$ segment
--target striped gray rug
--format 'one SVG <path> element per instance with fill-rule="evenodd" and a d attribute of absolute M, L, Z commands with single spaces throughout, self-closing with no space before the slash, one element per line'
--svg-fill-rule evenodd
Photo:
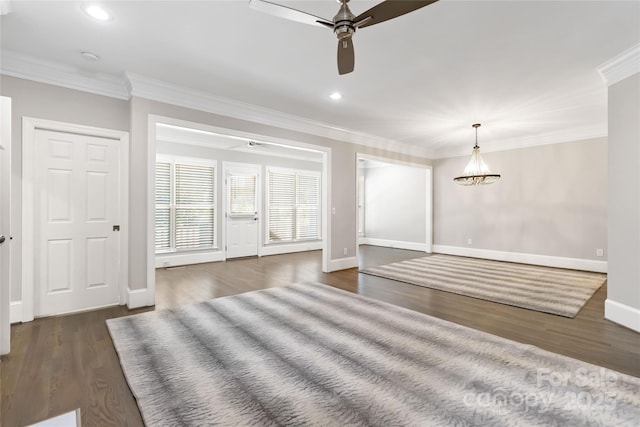
<path fill-rule="evenodd" d="M 318 284 L 300 284 L 220 298 L 175 310 L 155 311 L 107 321 L 124 372 L 147 426 L 277 426 L 317 425 L 322 426 L 438 426 L 442 425 L 517 426 L 637 425 L 640 413 L 639 379 L 418 313 Z"/>
<path fill-rule="evenodd" d="M 505 304 L 573 318 L 606 280 L 606 274 L 594 273 L 481 259 L 436 254 L 429 256 L 365 269 L 360 272 L 421 286 Z"/>

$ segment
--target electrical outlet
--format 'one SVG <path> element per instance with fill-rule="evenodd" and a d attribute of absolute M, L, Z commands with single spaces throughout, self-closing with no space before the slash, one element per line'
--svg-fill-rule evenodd
<path fill-rule="evenodd" d="M 347 255 L 348 252 L 346 246 L 343 251 L 343 254 L 346 255 Z"/>
<path fill-rule="evenodd" d="M 596 256 L 601 257 L 605 256 L 604 255 L 604 250 L 599 248 L 600 249 L 596 249 Z"/>
<path fill-rule="evenodd" d="M 467 243 L 468 245 L 472 245 L 472 238 L 468 238 Z"/>

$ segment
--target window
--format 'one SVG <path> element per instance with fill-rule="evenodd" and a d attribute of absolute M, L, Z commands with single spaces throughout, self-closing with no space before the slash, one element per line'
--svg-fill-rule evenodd
<path fill-rule="evenodd" d="M 252 216 L 257 213 L 256 202 L 256 175 L 250 175 L 245 176 L 241 175 L 232 175 L 228 177 L 229 193 L 229 215 L 233 216 Z"/>
<path fill-rule="evenodd" d="M 155 240 L 156 252 L 169 250 L 172 246 L 171 229 L 171 216 L 172 186 L 171 181 L 172 164 L 167 162 L 156 162 L 156 196 L 155 225 Z"/>
<path fill-rule="evenodd" d="M 156 253 L 187 250 L 211 249 L 216 248 L 216 235 L 215 231 L 216 213 L 215 208 L 216 198 L 215 175 L 215 164 L 205 164 L 197 160 L 167 160 L 161 159 L 156 162 L 156 192 L 155 235 Z"/>
<path fill-rule="evenodd" d="M 315 240 L 320 239 L 320 174 L 312 171 L 302 171 L 279 169 L 268 169 L 267 174 L 267 242 L 271 243 L 280 242 L 292 242 L 304 240 Z"/>

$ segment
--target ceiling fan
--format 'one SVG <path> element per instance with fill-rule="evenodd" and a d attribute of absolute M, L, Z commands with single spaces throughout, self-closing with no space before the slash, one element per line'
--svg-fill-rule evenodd
<path fill-rule="evenodd" d="M 265 0 L 250 0 L 250 7 L 254 9 L 287 19 L 304 23 L 332 29 L 338 39 L 337 63 L 340 76 L 354 71 L 354 50 L 352 38 L 357 28 L 362 28 L 386 21 L 408 13 L 436 2 L 438 0 L 387 0 L 380 3 L 357 16 L 352 13 L 347 4 L 350 0 L 336 0 L 341 3 L 338 13 L 330 20 Z"/>

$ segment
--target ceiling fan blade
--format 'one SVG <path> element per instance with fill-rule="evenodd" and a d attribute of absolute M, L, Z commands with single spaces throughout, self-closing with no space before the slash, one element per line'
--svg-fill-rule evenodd
<path fill-rule="evenodd" d="M 436 2 L 438 0 L 386 0 L 364 12 L 355 18 L 354 22 L 359 22 L 364 21 L 357 28 L 362 28 L 380 23 L 403 15 Z M 364 20 L 370 17 L 372 18 L 365 21 Z"/>
<path fill-rule="evenodd" d="M 351 38 L 343 40 L 338 40 L 337 58 L 339 74 L 341 75 L 351 73 L 354 69 L 354 63 L 355 59 L 354 54 L 354 48 L 353 43 Z"/>
<path fill-rule="evenodd" d="M 249 5 L 252 9 L 267 13 L 276 16 L 294 21 L 317 26 L 326 27 L 333 29 L 333 25 L 332 21 L 291 8 L 264 0 L 250 0 Z"/>

